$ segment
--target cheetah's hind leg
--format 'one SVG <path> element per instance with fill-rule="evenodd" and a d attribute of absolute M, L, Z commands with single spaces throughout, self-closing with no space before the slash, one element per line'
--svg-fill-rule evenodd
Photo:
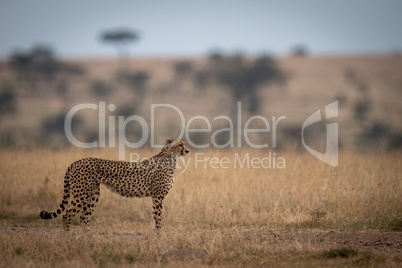
<path fill-rule="evenodd" d="M 70 206 L 66 211 L 61 220 L 62 222 L 63 227 L 64 231 L 68 232 L 72 219 L 82 208 L 82 201 L 77 197 L 79 196 L 74 196 L 74 200 L 72 201 Z"/>
<path fill-rule="evenodd" d="M 87 198 L 88 199 L 84 200 L 85 204 L 83 204 L 83 209 L 82 214 L 80 218 L 80 224 L 84 231 L 90 231 L 89 222 L 91 216 L 95 208 L 98 201 L 99 201 L 100 191 L 100 184 L 93 189 L 91 193 Z"/>

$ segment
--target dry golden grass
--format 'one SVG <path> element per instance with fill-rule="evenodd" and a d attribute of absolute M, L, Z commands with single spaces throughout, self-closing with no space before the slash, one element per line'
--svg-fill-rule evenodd
<path fill-rule="evenodd" d="M 184 173 L 181 168 L 175 172 L 175 185 L 165 199 L 161 234 L 152 232 L 151 199 L 129 199 L 118 196 L 102 186 L 100 202 L 91 221 L 92 234 L 85 234 L 78 225 L 77 219 L 73 220 L 72 232 L 67 235 L 62 233 L 59 219 L 46 221 L 39 219 L 39 211 L 56 209 L 62 197 L 63 176 L 68 164 L 86 155 L 115 159 L 119 156 L 116 151 L 86 150 L 49 151 L 37 149 L 30 151 L 0 151 L 0 266 L 92 266 L 149 265 L 164 264 L 169 266 L 208 265 L 298 265 L 333 266 L 358 264 L 396 266 L 402 262 L 397 253 L 400 249 L 402 212 L 401 153 L 363 155 L 346 152 L 340 154 L 340 165 L 336 168 L 329 167 L 307 154 L 298 154 L 290 152 L 276 152 L 276 158 L 283 157 L 286 161 L 286 169 L 258 169 L 233 167 L 236 152 L 241 158 L 247 153 L 252 157 L 266 157 L 262 151 L 193 151 L 185 160 L 190 160 L 190 166 Z M 395 242 L 387 254 L 373 246 L 368 248 L 368 253 L 356 245 L 357 253 L 344 258 L 330 257 L 333 252 L 326 251 L 339 248 L 339 244 L 350 235 L 362 232 L 375 235 L 390 231 L 388 241 L 396 236 Z M 226 157 L 231 161 L 230 169 L 214 168 L 207 164 L 205 169 L 202 162 L 195 166 L 196 154 L 200 157 Z M 141 150 L 141 157 L 150 156 L 156 152 Z M 337 234 L 347 234 L 340 241 L 335 241 Z"/>

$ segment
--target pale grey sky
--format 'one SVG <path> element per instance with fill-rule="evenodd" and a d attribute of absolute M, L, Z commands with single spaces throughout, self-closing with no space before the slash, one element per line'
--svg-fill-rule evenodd
<path fill-rule="evenodd" d="M 137 1 L 71 0 L 65 1 L 43 0 L 0 0 L 0 57 L 4 58 L 16 49 L 27 49 L 36 44 L 46 44 L 52 46 L 60 57 L 95 57 L 114 56 L 116 52 L 113 47 L 106 45 L 99 41 L 99 35 L 103 30 L 123 27 L 138 30 L 141 34 L 141 40 L 130 47 L 131 55 L 140 57 L 157 56 L 193 56 L 204 55 L 214 48 L 220 48 L 227 52 L 240 51 L 252 54 L 257 54 L 266 52 L 279 55 L 287 54 L 296 44 L 303 44 L 314 54 L 321 55 L 389 53 L 396 50 L 402 50 L 402 1 L 394 0 L 324 0 L 240 1 L 173 1 Z"/>

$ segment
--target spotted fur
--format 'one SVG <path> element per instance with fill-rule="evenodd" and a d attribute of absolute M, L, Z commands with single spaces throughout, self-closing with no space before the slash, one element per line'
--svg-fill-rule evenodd
<path fill-rule="evenodd" d="M 173 186 L 174 180 L 173 175 L 177 165 L 178 157 L 187 155 L 189 151 L 185 141 L 177 139 L 168 139 L 165 144 L 160 153 L 150 158 L 140 162 L 115 161 L 96 158 L 85 158 L 72 163 L 66 172 L 64 179 L 64 190 L 63 199 L 58 209 L 53 212 L 42 211 L 39 216 L 43 219 L 52 219 L 66 211 L 61 220 L 65 231 L 69 231 L 69 227 L 72 219 L 75 215 L 81 211 L 80 224 L 84 230 L 89 231 L 89 220 L 99 199 L 100 193 L 100 184 L 103 184 L 113 191 L 125 197 L 152 197 L 155 226 L 157 230 L 161 228 L 161 219 L 163 200 Z"/>

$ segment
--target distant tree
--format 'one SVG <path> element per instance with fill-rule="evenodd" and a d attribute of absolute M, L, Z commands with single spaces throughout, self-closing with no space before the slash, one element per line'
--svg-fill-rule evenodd
<path fill-rule="evenodd" d="M 360 91 L 361 95 L 362 94 L 365 98 L 369 89 L 369 86 L 364 82 L 360 82 L 357 86 L 357 90 Z"/>
<path fill-rule="evenodd" d="M 135 72 L 118 72 L 116 76 L 117 80 L 128 88 L 133 94 L 133 98 L 130 105 L 122 108 L 124 111 L 122 110 L 120 115 L 126 115 L 141 110 L 140 108 L 143 104 L 143 100 L 146 94 L 146 89 L 150 76 L 147 71 L 137 71 Z"/>
<path fill-rule="evenodd" d="M 91 85 L 91 92 L 98 96 L 103 97 L 107 96 L 113 91 L 113 87 L 111 85 L 104 81 L 100 80 L 94 80 Z"/>
<path fill-rule="evenodd" d="M 9 60 L 11 68 L 15 71 L 17 78 L 17 80 L 22 81 L 28 81 L 30 78 L 32 69 L 31 62 L 32 62 L 31 55 L 27 53 L 20 51 L 14 51 L 10 56 Z"/>
<path fill-rule="evenodd" d="M 365 129 L 363 134 L 362 137 L 370 140 L 370 143 L 373 142 L 377 141 L 383 138 L 385 138 L 389 136 L 391 130 L 389 126 L 388 125 L 381 122 L 374 121 L 372 124 Z"/>
<path fill-rule="evenodd" d="M 217 62 L 223 60 L 225 57 L 223 53 L 223 52 L 218 49 L 213 49 L 215 50 L 212 50 L 208 57 L 210 61 L 214 61 Z"/>
<path fill-rule="evenodd" d="M 349 68 L 345 70 L 345 78 L 347 82 L 351 84 L 357 93 L 359 98 L 354 104 L 354 115 L 357 123 L 363 124 L 367 121 L 369 113 L 372 109 L 372 102 L 370 96 L 370 87 L 363 79 L 359 78 L 356 72 L 353 69 Z"/>
<path fill-rule="evenodd" d="M 50 115 L 42 120 L 40 127 L 40 135 L 38 141 L 45 144 L 55 146 L 53 147 L 61 148 L 70 144 L 66 136 L 64 125 L 66 117 L 66 113 L 64 112 L 54 114 Z M 80 140 L 86 136 L 87 136 L 89 131 L 83 126 L 84 120 L 79 115 L 75 115 L 72 119 L 71 124 L 71 129 L 75 137 L 79 136 L 83 136 Z"/>
<path fill-rule="evenodd" d="M 139 34 L 136 32 L 132 30 L 126 29 L 115 29 L 113 30 L 108 30 L 102 33 L 101 36 L 101 41 L 114 45 L 117 49 L 121 59 L 122 68 L 123 68 L 123 64 L 125 60 L 128 60 L 129 56 L 129 52 L 127 48 L 128 44 L 136 41 L 139 40 Z"/>
<path fill-rule="evenodd" d="M 136 72 L 119 72 L 117 73 L 117 77 L 118 81 L 124 84 L 134 91 L 133 92 L 137 94 L 142 97 L 144 96 L 147 83 L 150 77 L 149 73 L 145 71 L 138 71 Z"/>
<path fill-rule="evenodd" d="M 69 92 L 71 83 L 76 79 L 84 77 L 86 73 L 84 68 L 82 66 L 70 63 L 60 62 L 58 62 L 56 72 L 56 78 L 55 83 L 56 93 L 57 93 L 59 97 L 63 98 L 65 102 L 68 96 L 67 93 Z"/>
<path fill-rule="evenodd" d="M 49 117 L 42 121 L 41 127 L 43 135 L 58 135 L 65 136 L 65 131 L 64 126 L 66 115 L 65 113 L 58 113 L 60 114 L 53 115 Z M 74 129 L 76 128 L 83 123 L 83 122 L 82 118 L 78 116 L 74 116 L 71 123 L 71 128 Z"/>
<path fill-rule="evenodd" d="M 338 92 L 338 94 L 335 99 L 337 99 L 339 104 L 339 107 L 341 107 L 345 106 L 348 101 L 348 100 L 347 96 L 342 93 L 343 92 Z"/>
<path fill-rule="evenodd" d="M 240 54 L 229 56 L 215 55 L 211 56 L 206 70 L 202 72 L 208 72 L 213 81 L 227 88 L 232 96 L 235 106 L 237 101 L 240 101 L 248 103 L 248 109 L 250 113 L 254 113 L 258 111 L 260 106 L 258 94 L 258 91 L 261 86 L 272 83 L 283 83 L 285 80 L 285 76 L 276 63 L 274 59 L 268 56 L 262 56 L 254 60 L 249 59 L 247 60 Z"/>
<path fill-rule="evenodd" d="M 85 73 L 84 69 L 80 66 L 74 64 L 62 62 L 57 59 L 53 50 L 51 47 L 44 45 L 37 45 L 26 51 L 16 51 L 11 54 L 9 59 L 10 65 L 18 80 L 26 83 L 32 89 L 36 89 L 36 85 L 40 82 L 50 83 L 51 82 L 59 85 L 63 85 L 64 89 L 58 91 L 64 92 L 69 81 L 74 77 L 83 76 Z"/>
<path fill-rule="evenodd" d="M 193 77 L 193 81 L 195 85 L 198 89 L 205 89 L 210 81 L 210 76 L 208 72 L 206 71 L 199 71 L 195 73 Z"/>
<path fill-rule="evenodd" d="M 11 84 L 7 83 L 3 84 L 2 85 L 0 91 L 0 119 L 6 115 L 15 113 L 17 109 L 16 100 L 16 98 L 14 88 Z"/>
<path fill-rule="evenodd" d="M 175 76 L 180 79 L 181 79 L 189 75 L 192 71 L 192 65 L 190 62 L 186 61 L 181 61 L 174 64 Z"/>
<path fill-rule="evenodd" d="M 54 56 L 53 50 L 49 47 L 45 45 L 38 45 L 27 51 L 16 51 L 11 54 L 10 59 L 10 63 L 12 68 L 16 71 L 19 78 L 25 81 L 30 83 L 34 83 L 41 79 L 46 80 L 52 80 L 57 70 L 57 62 Z"/>
<path fill-rule="evenodd" d="M 80 77 L 85 76 L 86 72 L 84 68 L 81 66 L 76 64 L 68 63 L 63 62 L 63 63 L 60 62 L 59 61 L 57 70 L 59 75 L 60 74 L 63 75 L 70 79 L 74 77 Z"/>
<path fill-rule="evenodd" d="M 303 57 L 308 56 L 309 52 L 309 51 L 306 46 L 300 44 L 298 45 L 297 45 L 293 47 L 291 52 L 292 56 L 299 57 Z"/>
<path fill-rule="evenodd" d="M 42 79 L 47 80 L 52 80 L 55 78 L 56 74 L 59 70 L 59 64 L 55 57 L 53 49 L 47 46 L 43 45 L 39 45 L 31 48 L 30 54 L 35 70 Z"/>
<path fill-rule="evenodd" d="M 398 150 L 402 149 L 402 134 L 400 131 L 399 133 L 390 135 L 389 141 L 388 144 L 388 150 Z"/>
<path fill-rule="evenodd" d="M 367 118 L 369 111 L 370 113 L 371 107 L 371 102 L 367 99 L 363 99 L 358 101 L 357 101 L 354 106 L 354 114 L 355 118 L 359 123 L 363 123 Z"/>
<path fill-rule="evenodd" d="M 119 117 L 122 116 L 125 118 L 135 115 L 137 115 L 140 111 L 139 106 L 135 104 L 139 102 L 131 102 L 117 106 L 117 108 L 115 112 L 115 115 Z M 127 139 L 132 142 L 138 142 L 142 137 L 143 133 L 141 127 L 138 127 L 137 123 L 132 122 L 127 125 L 125 129 L 125 133 L 124 133 Z"/>
<path fill-rule="evenodd" d="M 349 67 L 344 70 L 344 77 L 346 81 L 352 84 L 355 84 L 357 82 L 357 78 L 356 71 L 353 69 Z"/>
<path fill-rule="evenodd" d="M 116 110 L 115 114 L 118 116 L 122 116 L 126 118 L 130 116 L 135 115 L 138 110 L 136 106 L 133 104 L 132 103 L 128 104 L 120 105 Z"/>
<path fill-rule="evenodd" d="M 365 126 L 361 128 L 361 133 L 357 137 L 356 144 L 358 148 L 364 151 L 376 149 L 390 149 L 389 146 L 394 142 L 395 142 L 391 127 L 387 123 L 376 121 L 372 121 Z"/>

